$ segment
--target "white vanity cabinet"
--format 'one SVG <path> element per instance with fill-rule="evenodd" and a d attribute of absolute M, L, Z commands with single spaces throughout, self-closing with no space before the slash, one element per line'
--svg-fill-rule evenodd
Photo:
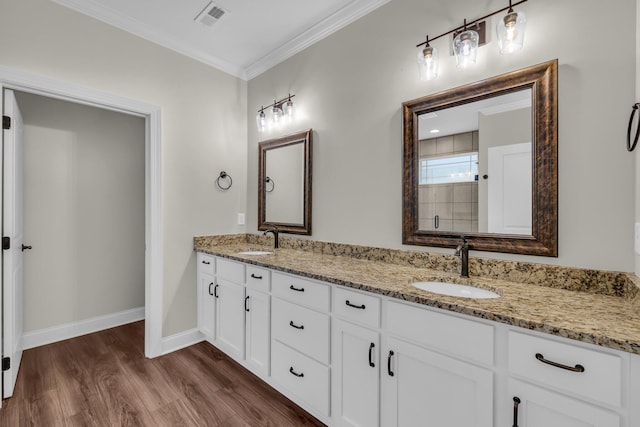
<path fill-rule="evenodd" d="M 197 252 L 197 280 L 198 284 L 197 289 L 198 296 L 197 301 L 197 311 L 198 327 L 208 341 L 213 342 L 215 339 L 215 326 L 216 300 L 214 296 L 215 278 L 215 257 L 203 253 Z"/>
<path fill-rule="evenodd" d="M 246 267 L 247 283 L 245 301 L 244 305 L 246 329 L 245 334 L 245 361 L 250 370 L 263 376 L 269 376 L 270 360 L 270 321 L 271 317 L 270 304 L 270 274 L 269 270 L 248 265 Z"/>
<path fill-rule="evenodd" d="M 627 356 L 602 349 L 581 346 L 555 339 L 510 330 L 507 334 L 508 344 L 508 397 L 514 404 L 512 425 L 521 427 L 565 426 L 570 427 L 619 427 L 627 424 L 623 422 L 623 394 L 624 389 L 623 372 L 628 369 Z"/>
<path fill-rule="evenodd" d="M 332 416 L 335 424 L 341 426 L 379 426 L 380 363 L 380 297 L 354 291 L 335 286 L 333 295 L 332 356 Z"/>

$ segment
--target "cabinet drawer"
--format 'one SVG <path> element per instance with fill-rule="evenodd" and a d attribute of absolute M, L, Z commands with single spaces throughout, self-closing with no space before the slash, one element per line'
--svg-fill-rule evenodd
<path fill-rule="evenodd" d="M 215 257 L 204 253 L 198 252 L 197 255 L 197 271 L 204 274 L 213 275 L 215 271 Z"/>
<path fill-rule="evenodd" d="M 272 298 L 272 334 L 273 338 L 277 339 L 311 357 L 325 364 L 329 363 L 329 342 L 330 332 L 328 315 L 323 314 L 282 300 L 278 298 Z"/>
<path fill-rule="evenodd" d="M 316 309 L 321 311 L 328 312 L 330 301 L 330 287 L 324 284 L 276 272 L 272 272 L 272 291 L 273 295 L 278 296 L 289 301 Z"/>
<path fill-rule="evenodd" d="M 271 375 L 274 380 L 293 393 L 293 398 L 297 397 L 303 402 L 309 405 L 325 416 L 329 415 L 329 369 L 321 364 L 295 351 L 276 341 L 272 341 L 272 354 Z"/>
<path fill-rule="evenodd" d="M 244 264 L 224 259 L 218 258 L 216 260 L 216 266 L 217 276 L 228 280 L 238 284 L 244 284 Z"/>
<path fill-rule="evenodd" d="M 492 325 L 472 321 L 430 310 L 399 303 L 388 301 L 387 305 L 386 326 L 389 332 L 415 341 L 437 350 L 453 354 L 465 359 L 479 362 L 486 365 L 494 365 L 494 329 Z"/>
<path fill-rule="evenodd" d="M 265 292 L 269 292 L 270 288 L 270 271 L 266 269 L 253 266 L 250 265 L 246 265 L 246 281 L 247 287 L 251 288 Z"/>
<path fill-rule="evenodd" d="M 622 362 L 620 357 L 610 354 L 569 344 L 521 333 L 510 331 L 508 335 L 508 364 L 510 373 L 555 388 L 619 407 L 621 403 L 621 390 Z M 543 362 L 548 361 L 570 367 L 580 365 L 584 368 L 584 372 L 575 372 Z"/>
<path fill-rule="evenodd" d="M 375 296 L 342 288 L 336 287 L 333 294 L 333 312 L 342 318 L 376 328 L 380 326 L 380 298 Z"/>

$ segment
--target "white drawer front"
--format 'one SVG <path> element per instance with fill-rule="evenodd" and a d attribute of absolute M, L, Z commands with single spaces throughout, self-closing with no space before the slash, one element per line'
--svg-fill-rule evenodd
<path fill-rule="evenodd" d="M 215 257 L 204 253 L 198 252 L 197 255 L 197 271 L 204 274 L 213 275 L 215 271 Z"/>
<path fill-rule="evenodd" d="M 330 303 L 330 286 L 324 284 L 277 272 L 272 272 L 272 291 L 273 295 L 278 296 L 289 301 L 316 309 L 321 311 L 328 312 Z"/>
<path fill-rule="evenodd" d="M 336 287 L 333 294 L 333 312 L 342 318 L 376 328 L 380 326 L 380 298 L 372 295 L 353 291 L 344 288 Z"/>
<path fill-rule="evenodd" d="M 216 264 L 217 276 L 228 280 L 238 284 L 244 284 L 244 280 L 245 264 L 220 258 L 216 258 Z"/>
<path fill-rule="evenodd" d="M 510 331 L 508 337 L 508 364 L 510 373 L 539 382 L 552 387 L 619 407 L 621 403 L 621 390 L 622 362 L 620 357 L 614 355 L 569 344 L 521 333 Z M 578 364 L 584 368 L 584 372 L 574 372 L 560 367 L 552 366 L 538 359 L 543 358 L 547 361 L 575 368 Z"/>
<path fill-rule="evenodd" d="M 253 266 L 250 265 L 246 265 L 246 281 L 247 287 L 251 288 L 265 292 L 269 292 L 270 288 L 270 271 L 266 269 Z"/>
<path fill-rule="evenodd" d="M 418 342 L 434 349 L 457 355 L 464 359 L 475 361 L 488 365 L 494 365 L 494 327 L 491 325 L 468 320 L 427 309 L 411 306 L 405 304 L 388 301 L 387 305 L 386 326 L 389 332 Z"/>
<path fill-rule="evenodd" d="M 272 341 L 272 355 L 271 374 L 273 379 L 284 387 L 289 390 L 304 403 L 308 404 L 325 416 L 329 416 L 329 369 L 321 364 L 295 351 L 276 341 Z"/>
<path fill-rule="evenodd" d="M 330 325 L 328 315 L 323 314 L 285 301 L 278 298 L 272 298 L 272 337 L 281 341 L 311 357 L 325 364 L 329 363 L 329 351 Z"/>

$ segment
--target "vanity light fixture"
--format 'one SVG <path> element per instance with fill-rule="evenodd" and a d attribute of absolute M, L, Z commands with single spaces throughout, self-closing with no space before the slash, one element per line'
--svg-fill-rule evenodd
<path fill-rule="evenodd" d="M 294 106 L 291 98 L 296 96 L 289 94 L 288 96 L 280 100 L 276 100 L 271 104 L 265 107 L 261 106 L 256 117 L 257 123 L 258 131 L 262 132 L 266 130 L 268 126 L 276 126 L 282 123 L 286 119 L 291 119 L 294 115 Z M 271 107 L 271 113 L 268 119 L 265 110 L 269 111 Z"/>
<path fill-rule="evenodd" d="M 463 25 L 432 38 L 426 37 L 426 41 L 415 46 L 421 49 L 417 58 L 421 80 L 430 80 L 437 77 L 437 50 L 429 44 L 442 37 L 454 34 L 453 49 L 458 68 L 463 68 L 475 64 L 477 55 L 477 46 L 484 44 L 484 20 L 501 12 L 507 11 L 507 15 L 499 21 L 496 28 L 500 46 L 500 53 L 507 54 L 512 53 L 522 48 L 523 44 L 526 19 L 525 14 L 521 12 L 515 13 L 513 8 L 529 0 L 521 0 L 514 3 L 510 0 L 508 6 L 467 23 L 466 18 Z"/>

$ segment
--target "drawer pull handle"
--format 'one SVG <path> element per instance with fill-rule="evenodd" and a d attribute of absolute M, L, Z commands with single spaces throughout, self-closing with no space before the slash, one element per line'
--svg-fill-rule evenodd
<path fill-rule="evenodd" d="M 373 368 L 375 368 L 375 364 L 372 360 L 373 350 L 375 346 L 375 344 L 374 343 L 370 343 L 368 356 L 369 360 L 369 366 Z"/>
<path fill-rule="evenodd" d="M 577 364 L 573 367 L 562 364 L 545 359 L 543 355 L 539 353 L 536 353 L 535 358 L 541 362 L 552 366 L 578 373 L 584 372 L 585 370 L 584 366 Z"/>
<path fill-rule="evenodd" d="M 303 328 L 304 330 L 304 325 L 299 325 L 299 326 L 294 324 L 293 321 L 290 321 L 289 325 L 294 328 L 302 330 Z"/>
<path fill-rule="evenodd" d="M 388 372 L 388 375 L 393 377 L 394 376 L 394 372 L 391 369 L 391 363 L 392 357 L 395 354 L 393 350 L 390 350 L 388 356 L 388 364 L 387 368 Z"/>
<path fill-rule="evenodd" d="M 216 284 L 214 288 L 214 290 L 213 294 L 215 298 L 219 298 L 219 296 L 217 292 L 217 290 L 220 285 L 218 284 Z"/>
<path fill-rule="evenodd" d="M 303 288 L 297 288 L 292 285 L 291 284 L 289 288 L 294 291 L 300 292 L 304 292 L 306 290 Z"/>
<path fill-rule="evenodd" d="M 359 309 L 364 309 L 366 308 L 364 304 L 360 305 L 355 305 L 349 302 L 351 301 L 347 300 L 345 302 L 347 306 L 348 306 Z"/>
<path fill-rule="evenodd" d="M 209 295 L 213 296 L 214 295 L 212 291 L 212 287 L 214 284 L 214 282 L 211 282 L 209 285 L 209 287 L 208 291 Z"/>
<path fill-rule="evenodd" d="M 252 273 L 251 276 L 252 278 L 261 280 L 263 278 L 262 276 L 258 276 Z"/>
<path fill-rule="evenodd" d="M 210 262 L 205 260 L 202 260 L 202 264 L 209 265 L 210 265 Z"/>
<path fill-rule="evenodd" d="M 290 367 L 289 372 L 293 375 L 300 378 L 304 377 L 304 373 L 298 373 L 294 371 L 293 367 Z"/>
<path fill-rule="evenodd" d="M 246 296 L 245 299 L 244 307 L 246 312 L 249 312 L 250 311 L 247 304 L 250 297 L 251 296 Z"/>
<path fill-rule="evenodd" d="M 520 398 L 514 395 L 513 400 L 514 404 L 513 409 L 513 426 L 511 427 L 518 427 L 518 407 L 521 402 Z"/>

